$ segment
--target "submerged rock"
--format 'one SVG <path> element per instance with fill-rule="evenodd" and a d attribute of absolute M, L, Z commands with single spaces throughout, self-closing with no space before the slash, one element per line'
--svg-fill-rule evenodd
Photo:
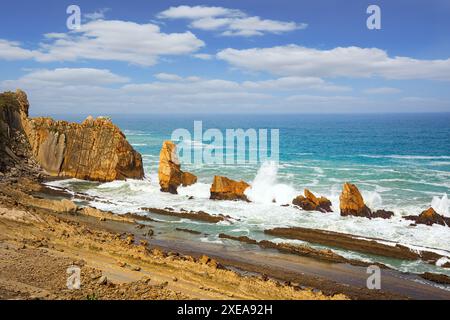
<path fill-rule="evenodd" d="M 217 200 L 238 200 L 249 201 L 244 192 L 250 185 L 243 181 L 238 182 L 227 178 L 222 176 L 215 176 L 212 185 L 210 189 L 210 199 Z"/>
<path fill-rule="evenodd" d="M 383 210 L 378 210 L 376 211 L 371 213 L 371 218 L 378 218 L 389 219 L 395 214 L 391 211 Z"/>
<path fill-rule="evenodd" d="M 448 218 L 444 216 L 437 213 L 433 208 L 429 208 L 421 213 L 419 216 L 408 216 L 404 217 L 405 219 L 414 221 L 417 224 L 423 224 L 431 226 L 431 225 L 436 224 L 444 226 L 450 226 L 450 218 Z"/>
<path fill-rule="evenodd" d="M 189 172 L 183 172 L 177 155 L 175 143 L 169 140 L 163 142 L 162 148 L 160 152 L 160 158 L 158 172 L 159 181 L 162 192 L 167 192 L 177 194 L 177 189 L 180 185 L 187 186 L 191 185 L 197 182 L 197 177 Z"/>
<path fill-rule="evenodd" d="M 314 194 L 307 189 L 305 189 L 304 192 L 304 196 L 301 195 L 295 198 L 292 203 L 300 207 L 304 210 L 309 211 L 332 212 L 331 207 L 331 201 L 324 197 L 317 198 Z"/>
<path fill-rule="evenodd" d="M 354 184 L 346 183 L 343 186 L 343 190 L 340 196 L 340 208 L 341 216 L 354 216 L 370 218 L 380 218 L 387 219 L 391 218 L 394 214 L 393 212 L 384 210 L 380 210 L 373 212 L 365 205 L 363 198 L 360 192 Z"/>

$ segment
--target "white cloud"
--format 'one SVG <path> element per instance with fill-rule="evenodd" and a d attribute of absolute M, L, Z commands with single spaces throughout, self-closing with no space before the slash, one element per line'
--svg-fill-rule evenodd
<path fill-rule="evenodd" d="M 205 44 L 190 32 L 165 34 L 160 32 L 159 26 L 152 24 L 138 24 L 133 22 L 119 21 L 109 21 L 99 20 L 83 24 L 79 32 L 72 33 L 69 39 L 59 39 L 48 45 L 44 46 L 45 54 L 38 59 L 41 61 L 53 61 L 86 59 L 101 60 L 110 60 L 123 61 L 148 66 L 156 63 L 158 56 L 163 55 L 179 55 L 193 53 Z"/>
<path fill-rule="evenodd" d="M 0 91 L 22 89 L 28 93 L 32 107 L 31 112 L 43 114 L 54 113 L 108 114 L 121 113 L 125 110 L 129 113 L 209 112 L 223 113 L 264 112 L 271 113 L 376 112 L 409 111 L 448 111 L 450 103 L 446 101 L 424 97 L 411 97 L 373 101 L 366 96 L 343 95 L 339 92 L 351 89 L 349 88 L 336 86 L 319 78 L 284 77 L 276 79 L 240 82 L 221 79 L 207 79 L 195 76 L 183 77 L 177 74 L 161 73 L 153 75 L 157 80 L 144 83 L 133 83 L 126 78 L 103 69 L 78 68 L 77 69 L 61 68 L 52 70 L 33 70 L 19 79 L 0 82 Z"/>
<path fill-rule="evenodd" d="M 259 36 L 268 33 L 272 33 L 276 34 L 306 28 L 307 24 L 266 19 L 262 19 L 257 16 L 250 16 L 239 10 L 220 7 L 196 6 L 180 6 L 176 7 L 172 7 L 160 13 L 158 17 L 164 19 L 186 19 L 191 20 L 190 27 L 192 28 L 211 31 L 222 30 L 221 34 L 225 36 Z"/>
<path fill-rule="evenodd" d="M 0 59 L 9 60 L 21 60 L 30 59 L 34 57 L 35 56 L 35 52 L 31 50 L 24 49 L 22 48 L 20 43 L 18 42 L 10 41 L 2 39 L 0 39 Z"/>
<path fill-rule="evenodd" d="M 83 17 L 88 20 L 94 20 L 105 19 L 105 13 L 111 10 L 109 9 L 111 8 L 103 8 L 93 12 L 84 14 Z"/>
<path fill-rule="evenodd" d="M 108 70 L 88 68 L 56 68 L 58 69 L 51 70 L 45 69 L 35 70 L 16 80 L 9 80 L 3 81 L 2 85 L 12 88 L 24 88 L 44 86 L 48 87 L 63 86 L 68 86 L 105 85 L 126 83 L 130 79 L 115 74 Z"/>
<path fill-rule="evenodd" d="M 244 14 L 240 10 L 236 10 L 219 7 L 197 6 L 190 6 L 182 5 L 177 7 L 172 7 L 158 14 L 158 18 L 175 19 L 198 19 L 211 17 L 224 16 L 240 16 Z"/>
<path fill-rule="evenodd" d="M 401 90 L 396 88 L 386 87 L 380 87 L 378 88 L 370 88 L 363 91 L 364 93 L 369 94 L 381 94 L 379 95 L 388 94 L 396 94 L 401 92 Z"/>
<path fill-rule="evenodd" d="M 163 34 L 156 24 L 139 24 L 132 22 L 113 20 L 114 21 L 96 20 L 81 25 L 81 30 L 65 33 L 50 33 L 45 35 L 46 41 L 40 45 L 39 49 L 32 51 L 21 48 L 18 43 L 0 40 L 0 58 L 17 60 L 33 58 L 41 62 L 89 60 L 121 61 L 139 65 L 148 66 L 154 65 L 160 56 L 192 54 L 200 48 L 204 46 L 204 42 L 200 40 L 191 32 Z"/>
<path fill-rule="evenodd" d="M 292 45 L 267 48 L 256 48 L 239 50 L 230 48 L 220 51 L 216 58 L 224 60 L 234 66 L 253 71 L 262 71 L 284 76 L 321 77 L 321 78 L 338 77 L 360 78 L 381 77 L 388 79 L 415 79 L 450 80 L 450 59 L 442 60 L 422 60 L 406 57 L 389 57 L 385 51 L 377 48 L 341 47 L 328 50 L 321 50 Z"/>
<path fill-rule="evenodd" d="M 183 78 L 175 74 L 163 73 L 157 73 L 159 74 L 155 74 L 154 77 L 159 80 L 166 81 L 182 81 L 183 79 Z"/>
<path fill-rule="evenodd" d="M 214 57 L 214 55 L 202 53 L 197 53 L 199 54 L 194 54 L 193 57 L 203 60 L 212 60 Z"/>
<path fill-rule="evenodd" d="M 107 70 L 85 69 L 57 69 L 53 70 L 35 70 L 16 80 L 7 80 L 0 83 L 0 91 L 22 89 L 28 93 L 32 107 L 32 113 L 120 113 L 125 110 L 130 113 L 179 112 L 238 112 L 242 108 L 258 108 L 272 101 L 272 96 L 265 92 L 246 90 L 237 82 L 219 79 L 204 79 L 197 77 L 183 77 L 173 74 L 164 73 L 156 74 L 157 81 L 146 83 L 124 83 L 129 79 L 118 76 Z"/>
<path fill-rule="evenodd" d="M 244 87 L 251 89 L 268 90 L 266 89 L 275 90 L 303 90 L 308 89 L 326 91 L 351 91 L 352 88 L 344 86 L 340 86 L 329 83 L 320 78 L 314 77 L 294 77 L 284 77 L 276 79 L 265 80 L 261 81 L 245 81 L 243 84 Z"/>

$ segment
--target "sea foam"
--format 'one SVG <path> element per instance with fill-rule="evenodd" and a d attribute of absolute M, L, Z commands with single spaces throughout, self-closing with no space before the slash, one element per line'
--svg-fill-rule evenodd
<path fill-rule="evenodd" d="M 278 204 L 290 204 L 294 198 L 298 195 L 298 192 L 292 187 L 286 184 L 278 183 L 278 170 L 279 168 L 277 163 L 268 161 L 262 164 L 255 178 L 251 183 L 251 187 L 246 190 L 245 193 L 249 200 L 256 203 L 272 203 L 274 202 Z"/>
<path fill-rule="evenodd" d="M 446 192 L 441 198 L 434 196 L 431 203 L 432 208 L 438 213 L 447 217 L 450 217 L 450 203 L 448 199 Z"/>

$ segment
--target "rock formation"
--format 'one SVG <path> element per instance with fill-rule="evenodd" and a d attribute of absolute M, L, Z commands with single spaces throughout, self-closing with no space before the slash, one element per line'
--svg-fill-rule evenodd
<path fill-rule="evenodd" d="M 419 216 L 408 216 L 404 217 L 405 219 L 415 221 L 416 224 L 423 224 L 428 225 L 430 226 L 434 224 L 438 224 L 444 226 L 450 226 L 450 218 L 448 218 L 437 213 L 433 208 L 429 208 L 421 213 Z"/>
<path fill-rule="evenodd" d="M 181 181 L 183 186 L 189 186 L 195 184 L 197 181 L 197 177 L 191 173 L 187 172 L 183 172 L 182 174 Z"/>
<path fill-rule="evenodd" d="M 158 173 L 160 187 L 162 192 L 167 192 L 177 194 L 177 189 L 180 185 L 187 186 L 194 184 L 197 180 L 196 176 L 188 172 L 183 172 L 178 159 L 176 150 L 176 146 L 173 142 L 168 140 L 169 141 L 164 141 L 162 148 L 160 152 L 160 157 Z"/>
<path fill-rule="evenodd" d="M 340 196 L 340 208 L 341 216 L 356 216 L 370 218 L 382 218 L 387 219 L 393 216 L 393 212 L 382 210 L 380 210 L 373 212 L 365 205 L 363 198 L 360 192 L 354 184 L 346 183 L 343 186 L 343 190 Z"/>
<path fill-rule="evenodd" d="M 340 210 L 342 216 L 346 216 L 350 215 L 357 216 L 369 217 L 371 212 L 369 208 L 365 204 L 362 196 L 357 187 L 353 184 L 345 183 L 343 187 L 343 190 L 340 196 Z"/>
<path fill-rule="evenodd" d="M 81 124 L 56 121 L 50 118 L 43 118 L 29 119 L 26 124 L 25 130 L 31 145 L 34 156 L 45 171 L 52 176 L 72 177 L 86 180 L 105 181 L 122 180 L 128 178 L 139 179 L 143 178 L 143 167 L 141 155 L 135 151 L 127 141 L 123 133 L 108 119 L 100 117 L 96 119 L 88 118 Z"/>
<path fill-rule="evenodd" d="M 15 112 L 7 115 L 11 124 L 24 134 L 31 157 L 36 160 L 45 172 L 51 176 L 70 177 L 88 180 L 103 181 L 109 181 L 130 178 L 140 179 L 144 175 L 141 155 L 135 151 L 127 141 L 123 133 L 109 119 L 100 117 L 94 120 L 91 116 L 81 124 L 62 121 L 55 121 L 50 118 L 28 118 L 28 111 L 29 105 L 26 94 L 19 90 L 15 93 L 6 93 L 1 96 L 6 97 Z"/>
<path fill-rule="evenodd" d="M 227 178 L 222 176 L 215 176 L 210 191 L 210 199 L 219 200 L 240 200 L 249 201 L 244 192 L 250 185 L 243 181 L 238 182 Z"/>
<path fill-rule="evenodd" d="M 40 168 L 31 156 L 31 149 L 27 139 L 23 130 L 23 123 L 28 116 L 28 110 L 29 106 L 26 98 L 26 94 L 21 90 L 17 90 L 16 93 L 10 92 L 0 93 L 0 178 L 4 176 L 18 176 L 22 174 L 26 175 L 31 174 L 39 175 Z"/>
<path fill-rule="evenodd" d="M 295 198 L 292 203 L 300 207 L 304 210 L 309 211 L 332 212 L 331 207 L 331 201 L 324 197 L 317 198 L 314 194 L 307 189 L 305 189 L 304 192 L 304 196 L 301 195 Z"/>

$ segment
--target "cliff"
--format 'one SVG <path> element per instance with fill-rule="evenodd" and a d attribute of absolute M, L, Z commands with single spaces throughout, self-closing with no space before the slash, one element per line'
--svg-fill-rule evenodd
<path fill-rule="evenodd" d="M 39 169 L 31 156 L 31 149 L 23 130 L 23 122 L 28 116 L 28 102 L 25 93 L 18 91 L 16 93 L 8 92 L 0 94 L 0 177 L 7 175 L 17 176 L 22 171 L 37 173 Z"/>
<path fill-rule="evenodd" d="M 68 177 L 98 181 L 110 181 L 130 178 L 141 179 L 144 175 L 141 155 L 133 149 L 126 139 L 125 135 L 109 119 L 103 118 L 94 119 L 90 117 L 81 124 L 62 121 L 55 121 L 50 118 L 36 118 L 32 119 L 28 117 L 28 101 L 25 93 L 19 90 L 15 93 L 7 93 L 1 94 L 0 99 L 6 100 L 2 109 L 2 122 L 7 123 L 8 127 L 14 127 L 15 131 L 22 133 L 25 138 L 24 145 L 28 150 L 28 157 L 35 159 L 45 172 L 51 176 Z M 2 136 L 10 129 L 1 127 L 2 141 L 10 141 L 12 137 Z"/>

